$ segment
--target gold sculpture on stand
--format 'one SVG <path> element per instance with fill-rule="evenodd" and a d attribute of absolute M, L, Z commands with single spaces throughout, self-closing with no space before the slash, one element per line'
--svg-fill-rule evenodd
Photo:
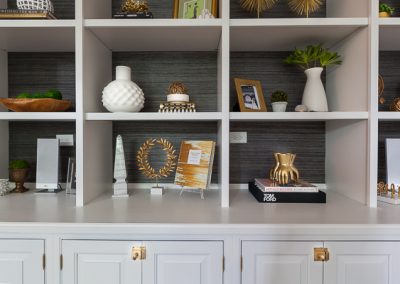
<path fill-rule="evenodd" d="M 390 108 L 391 112 L 392 111 L 400 112 L 400 97 L 395 99 L 394 100 L 391 105 Z"/>
<path fill-rule="evenodd" d="M 157 186 L 152 188 L 152 194 L 160 195 L 164 193 L 164 188 L 158 186 L 158 180 L 163 177 L 168 177 L 174 170 L 176 166 L 176 158 L 175 151 L 172 143 L 165 139 L 160 138 L 158 139 L 148 139 L 140 148 L 137 154 L 137 159 L 139 170 L 146 176 L 152 179 L 155 179 Z M 161 168 L 157 170 L 153 168 L 150 164 L 149 159 L 149 155 L 150 151 L 156 144 L 161 145 L 162 149 L 166 154 L 166 160 L 165 165 Z"/>
<path fill-rule="evenodd" d="M 147 12 L 149 9 L 149 7 L 146 1 L 128 0 L 126 0 L 121 6 L 122 13 L 123 12 L 134 13 L 143 12 Z"/>
<path fill-rule="evenodd" d="M 273 7 L 278 0 L 241 0 L 240 3 L 242 8 L 247 11 L 252 12 L 257 12 L 257 15 L 259 19 L 259 17 L 261 12 L 262 12 Z"/>
<path fill-rule="evenodd" d="M 315 11 L 319 10 L 321 5 L 322 5 L 322 1 L 320 0 L 291 0 L 289 1 L 289 5 L 290 9 L 300 15 L 306 16 L 308 18 L 310 13 L 317 12 Z"/>
<path fill-rule="evenodd" d="M 276 182 L 280 185 L 285 185 L 293 182 L 297 183 L 300 177 L 299 172 L 294 165 L 294 161 L 297 155 L 290 153 L 275 153 L 274 155 L 276 162 L 275 166 L 270 172 L 270 179 Z"/>

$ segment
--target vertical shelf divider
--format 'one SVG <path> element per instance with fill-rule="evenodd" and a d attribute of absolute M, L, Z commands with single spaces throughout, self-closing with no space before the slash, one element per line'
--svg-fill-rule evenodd
<path fill-rule="evenodd" d="M 0 157 L 2 162 L 0 168 L 0 176 L 8 176 L 9 151 L 9 121 L 0 121 L 0 128 L 1 132 L 0 139 Z M 7 51 L 0 49 L 0 97 L 8 97 L 8 55 Z M 8 112 L 5 109 L 1 111 Z"/>

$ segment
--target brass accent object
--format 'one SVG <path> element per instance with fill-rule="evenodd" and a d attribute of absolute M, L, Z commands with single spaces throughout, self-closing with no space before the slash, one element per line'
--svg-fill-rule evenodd
<path fill-rule="evenodd" d="M 273 7 L 278 0 L 241 0 L 240 3 L 241 7 L 245 10 L 251 12 L 257 12 L 258 18 L 260 14 L 260 13 L 264 11 Z"/>
<path fill-rule="evenodd" d="M 395 199 L 396 191 L 394 183 L 393 185 L 392 183 L 390 189 L 391 187 L 391 198 L 394 199 Z"/>
<path fill-rule="evenodd" d="M 394 100 L 391 105 L 390 108 L 391 112 L 392 111 L 400 112 L 400 97 L 399 97 L 395 99 Z"/>
<path fill-rule="evenodd" d="M 173 171 L 176 166 L 176 160 L 177 156 L 175 155 L 175 151 L 172 143 L 165 139 L 161 138 L 157 139 L 148 139 L 140 148 L 137 154 L 137 160 L 140 171 L 146 176 L 152 179 L 156 179 L 157 184 L 159 179 L 163 177 L 168 177 Z M 158 170 L 154 169 L 149 162 L 149 157 L 150 151 L 156 144 L 160 145 L 167 156 L 166 162 L 164 166 Z"/>
<path fill-rule="evenodd" d="M 147 12 L 149 9 L 149 7 L 147 1 L 128 0 L 124 0 L 126 1 L 121 5 L 121 8 L 122 12 L 133 13 L 143 12 Z"/>
<path fill-rule="evenodd" d="M 381 182 L 378 183 L 377 187 L 377 191 L 378 195 L 380 195 L 384 194 L 386 185 L 385 183 L 381 181 Z"/>
<path fill-rule="evenodd" d="M 188 92 L 188 90 L 185 85 L 181 82 L 174 82 L 169 86 L 168 91 L 168 93 L 171 94 L 187 94 Z"/>
<path fill-rule="evenodd" d="M 298 182 L 299 178 L 299 172 L 294 165 L 294 161 L 297 155 L 289 153 L 282 154 L 284 153 L 275 153 L 274 155 L 276 162 L 275 166 L 270 172 L 270 179 L 276 182 L 280 185 L 285 185 L 291 182 Z"/>
<path fill-rule="evenodd" d="M 11 179 L 15 181 L 15 183 L 16 187 L 11 191 L 17 193 L 22 193 L 27 191 L 30 190 L 26 188 L 25 189 L 24 184 L 28 176 L 29 170 L 30 169 L 26 168 L 24 169 L 10 169 L 10 175 Z"/>
<path fill-rule="evenodd" d="M 314 261 L 324 262 L 329 261 L 329 250 L 326 248 L 314 248 Z"/>
<path fill-rule="evenodd" d="M 10 110 L 17 112 L 63 112 L 69 109 L 72 105 L 71 101 L 65 100 L 60 100 L 49 98 L 39 98 L 35 99 L 25 98 L 0 98 L 0 103 Z"/>
<path fill-rule="evenodd" d="M 140 247 L 132 247 L 131 254 L 131 256 L 134 261 L 139 260 L 145 260 L 146 258 L 146 247 L 142 246 L 138 246 Z"/>
<path fill-rule="evenodd" d="M 385 98 L 383 97 L 384 87 L 384 80 L 382 76 L 380 75 L 379 74 L 378 81 L 378 90 L 379 102 L 381 105 L 385 103 Z"/>
<path fill-rule="evenodd" d="M 167 102 L 163 103 L 160 103 L 160 105 L 159 112 L 166 113 L 186 112 L 196 112 L 196 107 L 195 103 L 189 102 Z"/>
<path fill-rule="evenodd" d="M 290 9 L 300 15 L 306 16 L 308 18 L 310 13 L 311 13 L 315 12 L 319 10 L 322 4 L 322 0 L 289 0 L 289 5 Z"/>

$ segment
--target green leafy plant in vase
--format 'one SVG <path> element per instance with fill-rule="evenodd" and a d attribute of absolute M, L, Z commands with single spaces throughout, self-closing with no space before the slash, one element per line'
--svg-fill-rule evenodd
<path fill-rule="evenodd" d="M 14 160 L 10 162 L 9 166 L 10 180 L 15 181 L 16 187 L 11 191 L 18 193 L 22 193 L 28 191 L 28 189 L 24 187 L 24 184 L 28 176 L 30 166 L 28 162 L 24 160 Z"/>
<path fill-rule="evenodd" d="M 288 101 L 288 97 L 287 93 L 281 90 L 276 90 L 278 91 L 273 92 L 271 96 L 271 100 L 273 112 L 285 112 L 287 107 Z"/>
<path fill-rule="evenodd" d="M 391 17 L 395 11 L 395 9 L 387 4 L 385 3 L 380 2 L 379 5 L 379 17 Z"/>
<path fill-rule="evenodd" d="M 337 52 L 333 52 L 326 48 L 325 49 L 321 43 L 317 45 L 309 45 L 304 49 L 295 49 L 284 61 L 285 64 L 296 65 L 300 67 L 305 73 L 307 77 L 306 85 L 303 93 L 302 104 L 307 106 L 309 111 L 324 112 L 328 112 L 328 105 L 324 86 L 321 80 L 321 75 L 324 69 L 325 68 L 331 65 L 340 65 L 342 62 L 341 57 Z"/>

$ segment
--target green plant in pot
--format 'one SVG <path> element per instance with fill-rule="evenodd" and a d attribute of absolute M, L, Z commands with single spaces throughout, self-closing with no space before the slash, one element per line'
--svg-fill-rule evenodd
<path fill-rule="evenodd" d="M 278 91 L 273 92 L 271 96 L 271 100 L 273 112 L 284 112 L 286 111 L 288 98 L 287 93 L 281 90 L 276 90 Z"/>
<path fill-rule="evenodd" d="M 296 49 L 284 60 L 284 64 L 297 65 L 303 70 L 307 77 L 306 85 L 303 93 L 302 104 L 307 106 L 309 111 L 324 112 L 328 112 L 328 105 L 324 86 L 321 80 L 321 75 L 324 69 L 325 68 L 331 65 L 339 65 L 342 63 L 341 56 L 336 52 L 331 52 L 328 48 L 324 48 L 322 44 L 316 45 L 309 45 L 304 49 Z"/>
<path fill-rule="evenodd" d="M 390 17 L 395 11 L 395 9 L 387 4 L 382 2 L 380 2 L 379 5 L 379 17 Z"/>
<path fill-rule="evenodd" d="M 10 162 L 9 167 L 10 179 L 14 181 L 15 181 L 16 186 L 13 190 L 13 192 L 20 193 L 22 193 L 28 191 L 28 189 L 24 187 L 24 184 L 28 176 L 30 166 L 28 162 L 24 160 L 14 160 Z"/>

